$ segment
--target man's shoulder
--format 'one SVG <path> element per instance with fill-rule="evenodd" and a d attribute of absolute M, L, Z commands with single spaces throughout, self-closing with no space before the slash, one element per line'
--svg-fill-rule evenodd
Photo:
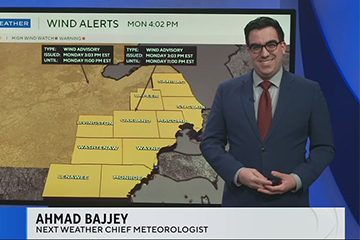
<path fill-rule="evenodd" d="M 286 79 L 295 83 L 300 86 L 309 87 L 313 87 L 319 84 L 317 82 L 306 78 L 299 75 L 294 74 L 286 71 L 284 71 L 284 79 Z"/>
<path fill-rule="evenodd" d="M 293 73 L 284 70 L 283 77 L 285 81 L 295 82 L 294 83 L 299 86 L 300 86 L 313 88 L 319 85 L 318 82 L 314 81 Z M 252 71 L 246 74 L 226 81 L 221 83 L 219 86 L 224 89 L 230 88 L 234 88 L 242 85 L 250 81 L 251 83 L 252 79 Z"/>
<path fill-rule="evenodd" d="M 232 88 L 238 86 L 240 86 L 248 81 L 251 81 L 252 79 L 252 77 L 251 72 L 244 75 L 231 79 L 221 83 L 219 86 L 221 86 L 223 88 Z"/>

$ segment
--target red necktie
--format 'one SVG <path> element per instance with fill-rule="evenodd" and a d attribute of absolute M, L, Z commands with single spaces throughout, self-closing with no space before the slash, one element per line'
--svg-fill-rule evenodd
<path fill-rule="evenodd" d="M 263 89 L 263 91 L 260 97 L 260 99 L 258 107 L 258 126 L 261 138 L 262 138 L 263 142 L 265 138 L 270 126 L 272 118 L 272 112 L 271 99 L 270 94 L 268 90 L 271 86 L 271 82 L 267 81 L 263 81 L 265 82 L 260 83 L 260 85 Z"/>

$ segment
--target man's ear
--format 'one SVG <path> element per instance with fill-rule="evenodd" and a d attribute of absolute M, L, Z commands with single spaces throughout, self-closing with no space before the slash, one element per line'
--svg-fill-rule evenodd
<path fill-rule="evenodd" d="M 285 41 L 284 41 L 280 43 L 280 46 L 282 49 L 283 54 L 285 54 L 286 50 L 286 46 L 287 48 Z"/>

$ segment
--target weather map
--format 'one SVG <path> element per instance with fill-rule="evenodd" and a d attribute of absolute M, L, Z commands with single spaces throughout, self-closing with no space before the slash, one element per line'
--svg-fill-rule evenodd
<path fill-rule="evenodd" d="M 82 188 L 78 187 L 76 196 L 91 197 L 101 197 L 110 195 L 102 192 L 111 183 L 113 192 L 121 190 L 118 195 L 110 194 L 112 196 L 126 198 L 128 193 L 144 178 L 159 167 L 157 159 L 157 154 L 162 147 L 174 145 L 175 141 L 175 134 L 179 124 L 190 122 L 194 125 L 196 129 L 201 129 L 202 122 L 201 111 L 204 107 L 191 94 L 190 87 L 180 73 L 153 73 L 151 77 L 154 87 L 158 94 L 153 94 L 152 89 L 142 90 L 145 94 L 130 93 L 131 102 L 136 103 L 136 97 L 141 96 L 142 102 L 145 106 L 154 106 L 153 111 L 147 107 L 143 111 L 141 103 L 136 110 L 122 111 L 114 111 L 113 116 L 89 116 L 83 115 L 79 116 L 78 127 L 80 137 L 76 139 L 72 160 L 72 164 L 98 164 L 100 169 L 106 164 L 116 164 L 116 171 L 102 170 L 102 174 L 96 173 L 96 176 L 86 175 L 85 167 L 83 173 L 75 176 L 86 176 L 86 179 L 78 177 L 79 181 L 62 181 L 61 173 L 66 172 L 63 168 L 80 167 L 76 165 L 52 165 L 44 192 L 44 196 L 54 196 L 65 195 L 70 197 L 75 195 L 65 193 L 71 192 L 73 188 L 77 188 L 77 183 L 90 178 L 98 178 L 98 182 L 105 182 L 104 187 L 102 183 L 95 185 L 101 187 L 102 191 L 93 190 L 101 195 L 81 195 Z M 55 179 L 53 183 L 49 180 Z M 57 189 L 57 193 L 52 189 Z"/>
<path fill-rule="evenodd" d="M 28 43 L 18 44 L 7 43 L 0 49 L 1 55 L 0 64 L 7 67 L 1 74 L 1 107 L 0 122 L 2 129 L 0 135 L 2 140 L 0 158 L 1 185 L 16 185 L 18 188 L 0 188 L 0 199 L 41 200 L 47 198 L 104 198 L 121 199 L 132 202 L 182 203 L 221 203 L 222 181 L 202 156 L 199 147 L 215 89 L 220 82 L 250 71 L 245 47 L 241 45 L 209 45 L 157 46 L 131 45 L 143 51 L 148 47 L 162 49 L 184 49 L 192 52 L 192 61 L 187 65 L 179 60 L 180 64 L 126 64 L 126 44 L 86 45 L 65 45 Z M 83 49 L 108 52 L 98 55 L 104 59 L 111 59 L 111 64 L 95 63 L 94 56 Z M 89 53 L 88 61 L 94 64 L 88 64 L 73 59 L 82 58 Z M 174 55 L 168 59 L 166 55 L 157 55 L 160 59 L 170 60 L 174 63 Z M 66 63 L 53 64 L 60 61 L 59 55 Z M 146 53 L 141 55 L 128 55 L 145 58 Z M 156 61 L 153 51 L 149 58 Z M 42 60 L 33 62 L 34 56 Z M 81 55 L 77 54 L 76 49 L 83 51 Z M 67 53 L 66 49 L 73 51 L 71 55 Z"/>
<path fill-rule="evenodd" d="M 137 188 L 141 189 L 141 185 L 155 178 L 156 173 L 177 182 L 200 178 L 206 179 L 212 183 L 216 190 L 218 180 L 216 174 L 203 158 L 199 160 L 200 153 L 199 148 L 203 125 L 202 113 L 206 108 L 194 96 L 188 83 L 182 74 L 178 72 L 156 71 L 158 66 L 154 65 L 145 88 L 139 88 L 129 93 L 130 105 L 128 110 L 122 111 L 114 111 L 112 115 L 79 115 L 77 123 L 76 139 L 72 157 L 71 164 L 51 164 L 42 197 L 96 197 L 127 198 L 133 201 Z M 88 47 L 50 46 L 45 47 L 50 50 L 61 49 L 64 57 L 84 57 L 87 53 L 64 54 L 64 49 L 84 50 Z M 141 54 L 140 57 L 150 55 L 152 62 L 157 61 L 153 55 L 165 60 L 167 56 L 178 56 L 173 54 L 159 54 L 155 55 L 153 50 L 151 54 Z M 184 139 L 184 133 L 188 137 L 187 141 L 194 146 L 182 150 L 177 148 L 177 144 L 184 147 L 180 139 Z M 182 52 L 183 47 L 168 47 L 152 48 L 167 52 L 171 51 Z M 174 151 L 177 152 L 177 157 L 164 157 Z M 109 74 L 108 66 L 104 68 L 103 75 Z M 47 58 L 53 55 L 43 53 Z M 125 56 L 135 56 L 125 52 Z M 117 71 L 112 69 L 110 75 Z M 192 52 L 197 47 L 191 47 Z M 82 61 L 67 61 L 77 63 Z M 61 54 L 52 54 L 59 57 Z M 136 47 L 123 47 L 126 49 Z M 192 152 L 192 147 L 197 150 Z M 208 196 L 206 202 L 210 201 Z M 89 47 L 90 50 L 96 47 Z M 186 56 L 182 54 L 178 57 Z"/>

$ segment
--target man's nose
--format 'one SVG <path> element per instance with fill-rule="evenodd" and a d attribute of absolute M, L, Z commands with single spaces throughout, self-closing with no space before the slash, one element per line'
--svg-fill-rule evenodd
<path fill-rule="evenodd" d="M 262 49 L 260 53 L 260 54 L 262 57 L 266 57 L 270 54 L 268 50 L 264 47 L 262 47 Z"/>

